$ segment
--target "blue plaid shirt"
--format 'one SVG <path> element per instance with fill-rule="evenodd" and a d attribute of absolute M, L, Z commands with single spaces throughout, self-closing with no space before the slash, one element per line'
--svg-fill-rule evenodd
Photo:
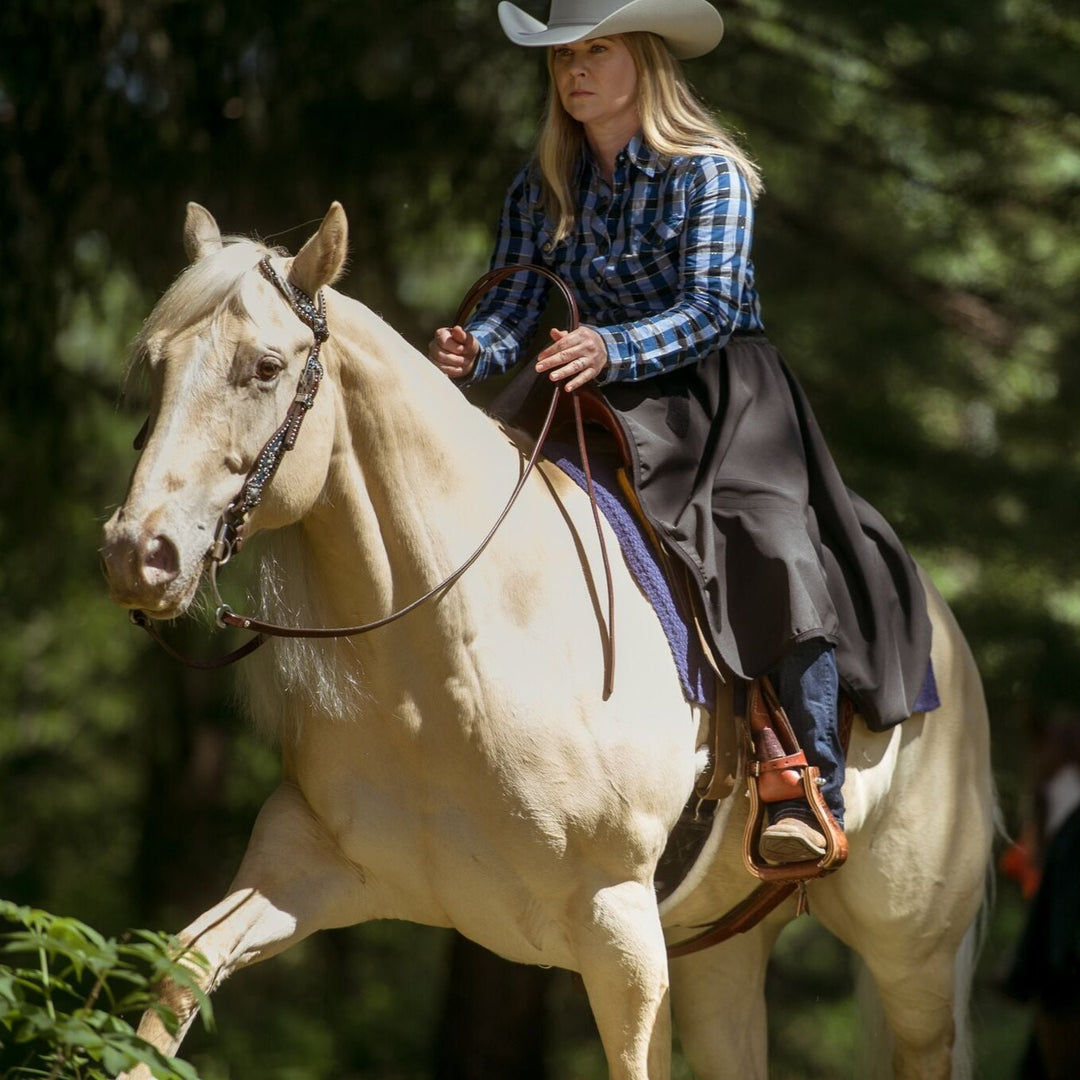
<path fill-rule="evenodd" d="M 638 133 L 618 156 L 612 185 L 608 186 L 587 151 L 582 158 L 576 231 L 558 244 L 552 243 L 553 224 L 543 213 L 538 169 L 532 162 L 513 180 L 503 208 L 491 266 L 540 263 L 553 271 L 570 287 L 579 305 L 582 323 L 597 330 L 606 344 L 609 362 L 597 382 L 635 381 L 696 361 L 724 344 L 734 331 L 763 329 L 751 258 L 753 207 L 747 182 L 722 155 L 665 158 L 649 148 Z M 534 332 L 550 285 L 538 275 L 523 272 L 505 280 L 486 294 L 467 327 L 478 340 L 480 351 L 470 382 L 509 368 Z"/>

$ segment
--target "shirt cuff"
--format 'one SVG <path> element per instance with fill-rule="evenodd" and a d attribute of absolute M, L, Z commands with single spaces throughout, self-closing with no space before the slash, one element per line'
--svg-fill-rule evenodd
<path fill-rule="evenodd" d="M 456 385 L 462 388 L 470 387 L 476 383 L 481 382 L 491 374 L 490 367 L 490 351 L 483 339 L 483 332 L 469 331 L 477 342 L 478 352 L 470 373 L 462 378 L 453 380 Z"/>
<path fill-rule="evenodd" d="M 633 366 L 632 343 L 626 333 L 616 328 L 590 326 L 603 340 L 607 355 L 608 363 L 596 379 L 597 384 L 602 385 L 620 380 Z"/>

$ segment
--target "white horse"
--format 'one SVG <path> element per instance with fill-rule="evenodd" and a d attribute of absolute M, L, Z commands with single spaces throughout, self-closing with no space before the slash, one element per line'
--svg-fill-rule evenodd
<path fill-rule="evenodd" d="M 546 463 L 532 477 L 487 551 L 455 586 L 401 620 L 366 636 L 319 642 L 277 639 L 245 662 L 255 719 L 281 740 L 282 779 L 259 813 L 246 854 L 227 896 L 181 933 L 210 963 L 200 976 L 208 992 L 242 967 L 280 952 L 315 931 L 387 917 L 453 928 L 505 958 L 580 972 L 615 1080 L 667 1080 L 670 1074 L 669 982 L 683 1046 L 701 1080 L 766 1076 L 765 965 L 771 946 L 796 907 L 789 900 L 752 931 L 713 949 L 669 963 L 665 947 L 730 908 L 755 887 L 738 851 L 746 798 L 722 802 L 703 870 L 658 908 L 653 871 L 702 767 L 703 716 L 685 701 L 659 622 L 620 559 L 614 561 L 619 666 L 612 695 L 603 695 L 607 643 L 599 549 L 587 499 L 574 483 Z M 262 611 L 281 620 L 334 626 L 376 618 L 423 594 L 469 555 L 496 516 L 523 469 L 522 441 L 466 402 L 456 387 L 369 309 L 330 289 L 346 257 L 346 214 L 337 203 L 293 260 L 274 254 L 272 265 L 311 298 L 324 288 L 330 337 L 321 351 L 326 376 L 294 449 L 286 456 L 246 531 L 264 531 Z M 842 870 L 807 887 L 810 911 L 862 957 L 875 983 L 892 1040 L 894 1076 L 921 1080 L 960 1075 L 962 1055 L 954 1050 L 971 972 L 963 962 L 981 901 L 993 827 L 988 728 L 979 678 L 959 629 L 928 584 L 941 708 L 880 735 L 855 722 L 845 787 L 850 858 Z M 268 250 L 247 240 L 224 241 L 210 213 L 191 204 L 184 230 L 191 265 L 154 308 L 137 342 L 153 388 L 148 435 L 125 501 L 106 526 L 104 556 L 114 600 L 163 620 L 182 616 L 196 594 L 215 524 L 288 407 L 312 345 L 312 333 L 256 267 Z M 171 986 L 164 996 L 183 1022 L 176 1038 L 149 1012 L 139 1030 L 161 1050 L 174 1054 L 197 1009 L 190 993 Z"/>

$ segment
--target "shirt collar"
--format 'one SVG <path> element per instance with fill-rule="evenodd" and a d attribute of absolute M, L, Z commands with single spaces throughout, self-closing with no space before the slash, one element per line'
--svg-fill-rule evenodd
<path fill-rule="evenodd" d="M 654 178 L 657 173 L 663 171 L 667 164 L 661 155 L 645 142 L 643 134 L 639 131 L 631 138 L 624 151 L 629 161 L 650 178 Z"/>
<path fill-rule="evenodd" d="M 619 154 L 651 179 L 667 168 L 670 161 L 646 143 L 643 134 L 639 131 L 630 140 Z M 586 143 L 583 147 L 580 167 L 583 171 L 596 170 L 596 166 L 589 148 Z"/>

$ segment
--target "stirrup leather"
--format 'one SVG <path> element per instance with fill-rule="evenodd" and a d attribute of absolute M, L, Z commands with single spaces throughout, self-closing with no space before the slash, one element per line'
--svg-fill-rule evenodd
<path fill-rule="evenodd" d="M 846 861 L 848 854 L 847 840 L 825 802 L 821 789 L 819 769 L 809 765 L 768 678 L 753 680 L 747 694 L 746 716 L 740 718 L 747 752 L 747 777 L 750 808 L 743 836 L 744 860 L 750 872 L 764 882 L 801 881 L 823 876 L 836 870 Z M 770 866 L 760 858 L 759 845 L 767 804 L 800 797 L 805 798 L 825 839 L 827 852 L 820 859 Z"/>

